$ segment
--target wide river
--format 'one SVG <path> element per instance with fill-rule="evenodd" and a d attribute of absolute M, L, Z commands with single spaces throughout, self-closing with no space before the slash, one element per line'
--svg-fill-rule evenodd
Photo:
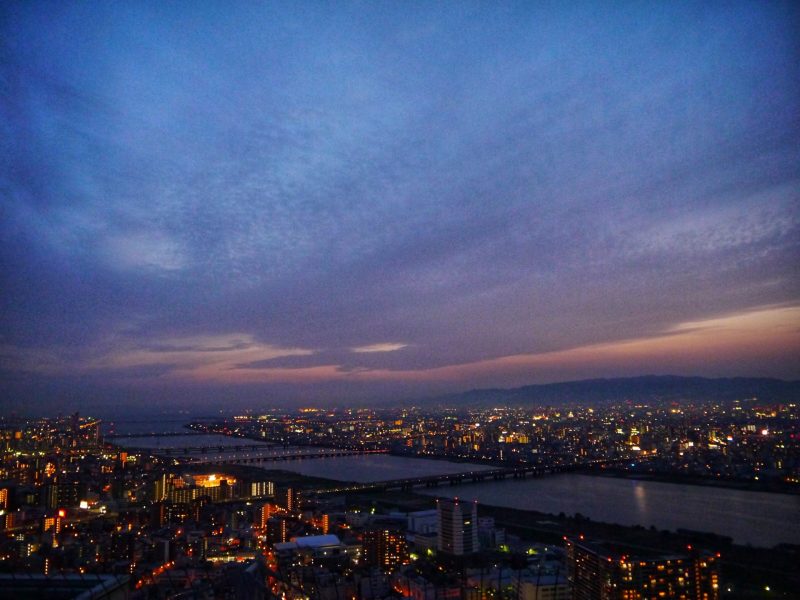
<path fill-rule="evenodd" d="M 557 514 L 561 512 L 570 515 L 579 513 L 596 521 L 673 530 L 680 528 L 714 533 L 731 537 L 735 542 L 760 547 L 771 547 L 781 542 L 796 543 L 800 538 L 800 496 L 712 487 L 573 474 L 563 474 L 520 480 L 487 481 L 480 483 L 417 489 L 422 494 L 474 499 L 483 504 Z M 492 468 L 482 465 L 383 455 L 371 455 L 286 462 L 275 468 L 342 481 L 370 482 Z"/>
<path fill-rule="evenodd" d="M 680 528 L 714 533 L 731 537 L 737 543 L 769 548 L 781 542 L 797 543 L 800 538 L 800 496 L 702 486 L 573 474 L 562 474 L 533 479 L 498 481 L 422 490 L 427 495 L 456 496 L 491 505 L 557 514 L 561 512 L 570 515 L 579 513 L 596 521 L 626 525 L 654 526 L 659 529 L 675 530 Z"/>

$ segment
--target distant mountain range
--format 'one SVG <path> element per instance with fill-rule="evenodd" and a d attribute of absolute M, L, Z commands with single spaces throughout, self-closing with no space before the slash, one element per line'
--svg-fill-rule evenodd
<path fill-rule="evenodd" d="M 671 401 L 717 399 L 724 400 L 758 398 L 767 401 L 800 401 L 800 381 L 789 381 L 767 378 L 714 378 L 648 375 L 628 378 L 594 379 L 525 386 L 507 389 L 478 389 L 437 397 L 433 401 L 451 405 L 482 405 L 489 404 L 522 405 L 533 404 L 546 406 L 579 403 L 592 404 L 626 400 L 637 401 L 641 400 L 671 402 Z"/>

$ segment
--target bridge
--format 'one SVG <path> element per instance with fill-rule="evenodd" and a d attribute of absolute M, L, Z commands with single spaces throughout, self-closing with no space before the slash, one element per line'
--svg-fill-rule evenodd
<path fill-rule="evenodd" d="M 113 434 L 109 434 L 102 436 L 108 440 L 114 439 L 135 438 L 160 438 L 173 437 L 194 436 L 207 435 L 202 432 L 192 431 L 183 431 L 185 432 L 149 433 L 135 433 Z"/>
<path fill-rule="evenodd" d="M 287 454 L 273 454 L 254 456 L 247 455 L 243 457 L 231 457 L 221 458 L 217 456 L 199 457 L 176 457 L 179 458 L 185 458 L 185 462 L 191 464 L 198 464 L 217 465 L 221 466 L 229 464 L 253 464 L 257 463 L 289 461 L 324 458 L 332 458 L 373 454 L 387 454 L 389 450 L 341 450 L 331 449 L 314 452 L 298 452 Z"/>
<path fill-rule="evenodd" d="M 211 452 L 220 454 L 228 452 L 253 452 L 261 450 L 271 450 L 273 446 L 268 444 L 245 444 L 233 446 L 192 446 L 170 447 L 147 447 L 118 444 L 114 444 L 120 447 L 126 447 L 133 450 L 144 451 L 161 456 L 181 456 L 193 454 L 207 454 Z"/>
<path fill-rule="evenodd" d="M 318 495 L 348 492 L 367 492 L 408 491 L 420 487 L 432 488 L 442 484 L 457 485 L 463 483 L 478 483 L 488 480 L 497 481 L 509 478 L 519 479 L 569 471 L 572 467 L 555 467 L 525 466 L 513 468 L 503 468 L 419 477 L 355 484 L 350 484 L 334 488 L 324 488 L 310 491 Z"/>
<path fill-rule="evenodd" d="M 626 462 L 626 460 L 597 460 L 582 464 L 550 466 L 546 467 L 529 465 L 447 474 L 372 482 L 347 484 L 334 488 L 324 488 L 310 491 L 310 493 L 320 495 L 350 492 L 367 492 L 410 491 L 416 488 L 432 488 L 443 484 L 456 485 L 463 483 L 478 483 L 486 481 L 499 481 L 509 478 L 518 479 L 585 470 L 588 467 Z"/>

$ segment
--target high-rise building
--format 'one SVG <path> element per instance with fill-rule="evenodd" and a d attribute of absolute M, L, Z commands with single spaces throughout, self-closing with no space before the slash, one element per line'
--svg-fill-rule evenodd
<path fill-rule="evenodd" d="M 150 512 L 150 522 L 153 527 L 163 527 L 168 521 L 168 516 L 167 505 L 163 502 L 156 502 L 151 505 Z"/>
<path fill-rule="evenodd" d="M 323 535 L 328 534 L 330 529 L 330 517 L 328 513 L 324 513 L 321 518 L 321 527 Z"/>
<path fill-rule="evenodd" d="M 479 551 L 477 508 L 477 501 L 465 502 L 455 499 L 437 499 L 438 532 L 438 549 L 443 552 L 458 556 L 473 553 Z"/>
<path fill-rule="evenodd" d="M 270 517 L 267 522 L 267 531 L 266 538 L 268 544 L 282 543 L 286 542 L 288 538 L 287 529 L 287 523 L 285 519 L 278 517 Z"/>
<path fill-rule="evenodd" d="M 62 507 L 71 507 L 78 506 L 80 501 L 81 496 L 85 494 L 86 485 L 78 482 L 70 481 L 61 481 L 55 480 L 43 487 L 46 493 L 45 502 L 46 509 L 56 509 Z"/>
<path fill-rule="evenodd" d="M 153 490 L 152 499 L 156 502 L 163 501 L 167 496 L 171 483 L 172 475 L 168 477 L 167 473 L 163 473 L 153 481 Z"/>
<path fill-rule="evenodd" d="M 301 504 L 301 499 L 300 490 L 291 487 L 283 490 L 281 492 L 278 499 L 280 506 L 289 512 L 295 512 L 300 510 Z"/>
<path fill-rule="evenodd" d="M 716 556 L 697 552 L 686 555 L 658 556 L 632 556 L 620 553 L 603 544 L 568 539 L 566 543 L 568 575 L 573 591 L 573 600 L 642 600 L 670 598 L 678 600 L 719 600 L 719 568 Z"/>
<path fill-rule="evenodd" d="M 249 486 L 248 493 L 243 495 L 257 498 L 267 496 L 274 496 L 274 484 L 272 481 L 262 480 L 257 481 L 249 481 Z"/>
<path fill-rule="evenodd" d="M 372 528 L 363 533 L 363 554 L 365 564 L 389 571 L 394 570 L 397 566 L 408 563 L 408 545 L 404 534 L 396 530 L 380 528 Z"/>
<path fill-rule="evenodd" d="M 264 503 L 263 505 L 257 506 L 254 510 L 254 526 L 260 528 L 266 528 L 269 519 L 271 514 L 271 505 L 268 503 Z"/>

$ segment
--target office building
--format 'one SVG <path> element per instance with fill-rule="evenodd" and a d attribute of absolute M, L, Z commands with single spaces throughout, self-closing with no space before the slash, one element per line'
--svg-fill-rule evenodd
<path fill-rule="evenodd" d="M 479 551 L 477 509 L 477 501 L 465 502 L 456 498 L 452 499 L 437 499 L 438 532 L 437 545 L 439 551 L 458 556 L 469 554 Z"/>

